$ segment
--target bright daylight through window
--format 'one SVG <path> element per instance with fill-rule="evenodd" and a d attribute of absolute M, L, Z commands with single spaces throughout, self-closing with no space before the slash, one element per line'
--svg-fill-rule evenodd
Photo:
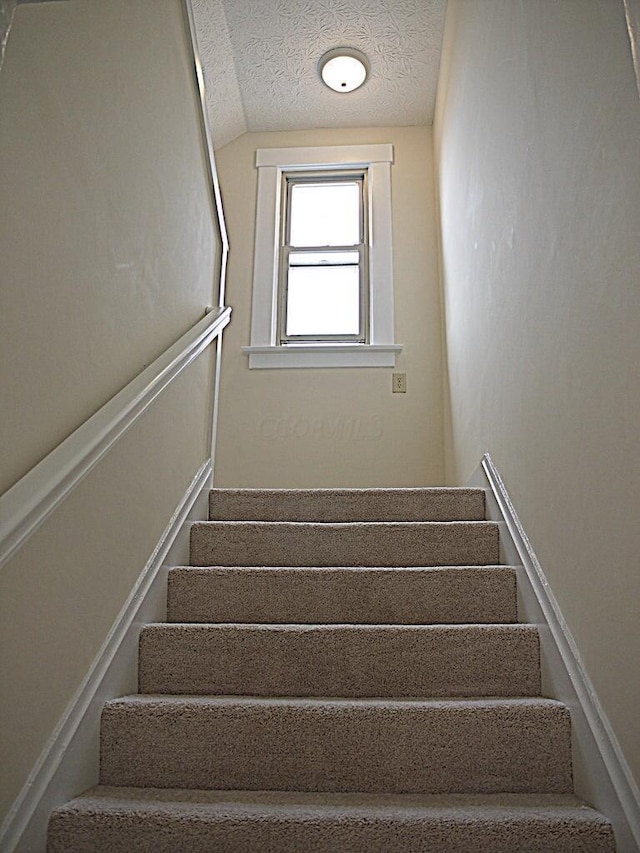
<path fill-rule="evenodd" d="M 283 200 L 286 208 L 282 217 L 283 243 L 280 254 L 280 298 L 279 339 L 281 343 L 312 341 L 339 341 L 365 343 L 368 337 L 367 263 L 365 174 L 326 177 L 320 173 L 308 175 L 284 175 Z"/>
<path fill-rule="evenodd" d="M 382 144 L 305 148 L 260 149 L 255 153 L 258 178 L 250 345 L 243 347 L 251 368 L 394 367 L 396 354 L 403 348 L 394 341 L 391 188 L 392 145 Z"/>

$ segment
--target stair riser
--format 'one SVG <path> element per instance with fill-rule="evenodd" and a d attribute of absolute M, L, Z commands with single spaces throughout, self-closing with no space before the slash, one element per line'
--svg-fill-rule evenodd
<path fill-rule="evenodd" d="M 498 526 L 491 522 L 473 522 L 390 524 L 318 524 L 253 522 L 203 522 L 194 524 L 191 529 L 191 564 L 195 566 L 229 565 L 234 566 L 401 566 L 493 565 L 499 563 Z"/>
<path fill-rule="evenodd" d="M 277 814 L 271 820 L 221 819 L 215 823 L 203 817 L 173 819 L 119 815 L 55 816 L 51 823 L 48 853 L 182 853 L 211 853 L 218 850 L 227 853 L 337 853 L 405 853 L 412 850 L 421 853 L 515 853 L 614 853 L 615 848 L 610 828 L 604 824 L 584 824 L 558 819 L 553 823 L 534 816 L 516 821 L 506 820 L 490 822 L 486 820 L 466 821 L 452 817 L 447 821 L 408 818 L 404 820 L 367 815 L 366 819 L 321 820 L 312 815 L 301 816 L 299 820 L 276 819 Z"/>
<path fill-rule="evenodd" d="M 485 520 L 484 491 L 475 489 L 339 490 L 213 490 L 210 494 L 210 520 L 217 520 L 340 522 L 355 521 L 446 521 Z"/>
<path fill-rule="evenodd" d="M 178 568 L 170 571 L 168 589 L 168 620 L 174 622 L 252 622 L 281 623 L 434 624 L 511 623 L 517 621 L 515 575 L 511 567 L 489 567 L 426 569 L 324 569 Z"/>
<path fill-rule="evenodd" d="M 499 708 L 472 705 L 460 707 L 445 703 L 369 703 L 365 705 L 324 702 L 215 701 L 195 700 L 109 704 L 104 709 L 101 738 L 101 784 L 205 789 L 394 792 L 567 792 L 571 790 L 570 726 L 568 713 L 560 705 L 501 703 Z"/>
<path fill-rule="evenodd" d="M 259 626 L 148 626 L 140 637 L 139 688 L 142 693 L 221 695 L 382 697 L 470 696 L 532 696 L 540 693 L 538 634 L 531 626 L 435 628 L 327 627 L 282 629 Z"/>

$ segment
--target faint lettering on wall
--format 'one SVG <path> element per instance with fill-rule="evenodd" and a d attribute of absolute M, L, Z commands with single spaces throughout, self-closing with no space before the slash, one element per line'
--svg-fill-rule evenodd
<path fill-rule="evenodd" d="M 265 417 L 258 422 L 258 433 L 265 440 L 274 441 L 302 439 L 340 441 L 373 441 L 380 440 L 383 435 L 383 418 L 379 416 L 363 417 L 309 418 L 292 416 Z"/>

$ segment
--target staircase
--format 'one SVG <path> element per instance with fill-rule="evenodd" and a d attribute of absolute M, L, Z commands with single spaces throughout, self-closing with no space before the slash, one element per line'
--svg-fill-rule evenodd
<path fill-rule="evenodd" d="M 537 628 L 517 622 L 514 570 L 499 564 L 497 524 L 484 520 L 484 492 L 470 489 L 296 491 L 212 490 L 209 521 L 192 525 L 191 566 L 172 569 L 168 580 L 168 622 L 146 626 L 140 635 L 139 694 L 107 702 L 102 716 L 100 785 L 54 812 L 49 825 L 48 853 L 138 853 L 212 853 L 445 853 L 523 853 L 607 853 L 615 849 L 610 823 L 573 796 L 569 712 L 560 702 L 541 697 Z"/>

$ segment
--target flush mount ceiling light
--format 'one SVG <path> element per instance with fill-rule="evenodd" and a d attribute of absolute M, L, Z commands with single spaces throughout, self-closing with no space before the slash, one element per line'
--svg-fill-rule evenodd
<path fill-rule="evenodd" d="M 366 80 L 369 68 L 368 60 L 362 52 L 352 48 L 335 48 L 325 53 L 319 61 L 318 70 L 323 81 L 328 87 L 337 92 L 344 93 L 353 91 L 360 87 Z"/>

